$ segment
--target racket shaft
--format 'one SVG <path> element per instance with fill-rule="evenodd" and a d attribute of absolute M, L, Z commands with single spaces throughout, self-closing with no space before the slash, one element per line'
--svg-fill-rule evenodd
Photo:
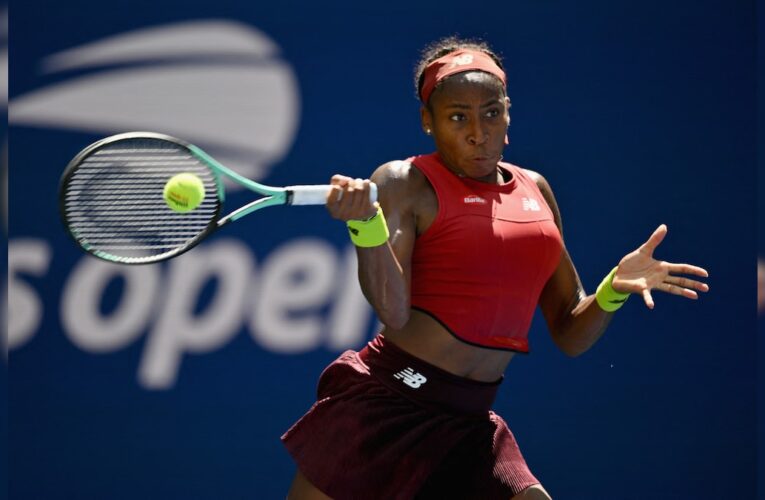
<path fill-rule="evenodd" d="M 330 185 L 298 185 L 294 186 L 287 186 L 285 189 L 292 192 L 291 205 L 321 205 L 326 204 L 327 196 L 333 187 Z M 377 187 L 375 183 L 370 183 L 370 202 L 374 204 L 377 200 Z"/>

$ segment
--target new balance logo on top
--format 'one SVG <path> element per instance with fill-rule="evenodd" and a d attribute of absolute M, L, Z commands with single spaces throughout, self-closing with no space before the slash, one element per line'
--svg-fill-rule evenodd
<path fill-rule="evenodd" d="M 407 368 L 395 374 L 394 377 L 395 378 L 403 381 L 403 383 L 415 389 L 419 388 L 419 387 L 427 382 L 427 378 L 421 374 L 415 371 L 411 368 Z"/>
<path fill-rule="evenodd" d="M 542 210 L 537 200 L 523 197 L 525 198 L 522 198 L 523 210 L 526 211 L 538 211 Z"/>
<path fill-rule="evenodd" d="M 480 204 L 487 204 L 486 200 L 478 196 L 468 196 L 464 198 L 464 203 L 467 204 L 475 203 Z"/>

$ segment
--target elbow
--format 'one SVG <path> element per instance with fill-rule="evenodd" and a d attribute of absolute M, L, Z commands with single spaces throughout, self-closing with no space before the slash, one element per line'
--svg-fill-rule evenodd
<path fill-rule="evenodd" d="M 378 310 L 377 313 L 378 317 L 383 324 L 388 327 L 395 330 L 400 330 L 408 323 L 410 316 L 410 309 L 401 307 L 394 310 Z"/>
<path fill-rule="evenodd" d="M 571 337 L 559 334 L 553 334 L 553 340 L 558 349 L 566 356 L 571 358 L 575 358 L 586 352 L 589 348 L 589 346 L 583 345 L 572 341 Z"/>
<path fill-rule="evenodd" d="M 410 302 L 408 294 L 388 294 L 371 303 L 379 320 L 387 327 L 396 330 L 400 330 L 409 322 L 411 310 L 410 307 Z"/>
<path fill-rule="evenodd" d="M 574 358 L 578 357 L 586 352 L 589 349 L 583 348 L 578 348 L 570 346 L 559 346 L 559 348 L 567 357 Z"/>

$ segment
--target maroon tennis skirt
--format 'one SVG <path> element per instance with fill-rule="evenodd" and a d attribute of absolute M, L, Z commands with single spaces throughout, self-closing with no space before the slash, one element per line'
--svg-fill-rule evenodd
<path fill-rule="evenodd" d="M 347 351 L 325 369 L 319 380 L 317 403 L 281 437 L 301 471 L 313 485 L 334 499 L 407 499 L 414 498 L 507 499 L 539 481 L 532 475 L 509 428 L 502 418 L 490 410 L 500 383 L 484 383 L 459 377 L 427 363 L 405 352 L 379 335 L 359 352 Z"/>

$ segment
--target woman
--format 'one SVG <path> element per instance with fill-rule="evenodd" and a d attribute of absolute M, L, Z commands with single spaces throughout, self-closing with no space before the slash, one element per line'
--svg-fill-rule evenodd
<path fill-rule="evenodd" d="M 656 261 L 651 255 L 668 231 L 662 224 L 641 247 L 625 256 L 592 295 L 587 296 L 561 238 L 561 218 L 551 188 L 540 174 L 500 161 L 510 119 L 505 77 L 500 60 L 485 44 L 448 38 L 427 49 L 417 70 L 416 82 L 423 130 L 434 138 L 436 153 L 383 164 L 371 176 L 379 191 L 379 206 L 369 203 L 369 181 L 334 175 L 327 206 L 332 216 L 346 222 L 357 249 L 361 288 L 385 327 L 361 352 L 347 351 L 324 371 L 319 383 L 317 404 L 282 437 L 299 467 L 289 498 L 495 498 L 550 499 L 528 468 L 506 423 L 490 409 L 503 374 L 515 352 L 528 352 L 527 332 L 536 306 L 540 306 L 557 347 L 572 357 L 587 351 L 603 333 L 612 316 L 631 292 L 640 294 L 648 307 L 653 308 L 652 289 L 695 299 L 708 285 L 675 274 L 708 275 L 700 267 Z"/>

